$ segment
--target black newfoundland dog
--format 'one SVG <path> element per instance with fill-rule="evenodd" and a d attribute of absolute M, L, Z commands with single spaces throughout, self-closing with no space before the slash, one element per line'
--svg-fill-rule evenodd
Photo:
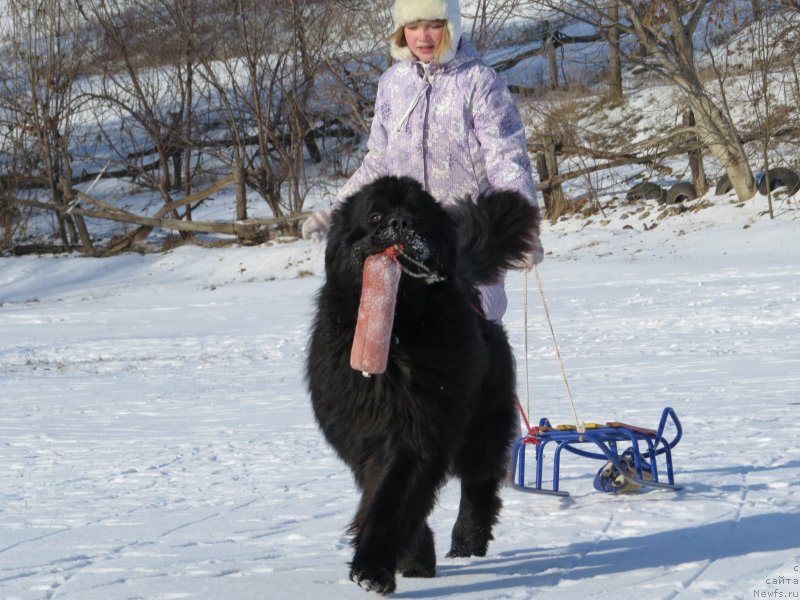
<path fill-rule="evenodd" d="M 326 279 L 318 295 L 318 305 L 310 340 L 306 375 L 316 419 L 328 442 L 351 468 L 362 497 L 350 529 L 354 553 L 349 577 L 363 588 L 385 594 L 394 592 L 396 571 L 407 577 L 435 577 L 436 559 L 432 532 L 426 521 L 441 487 L 451 474 L 461 479 L 461 499 L 448 557 L 484 556 L 502 504 L 498 492 L 509 465 L 509 449 L 516 434 L 515 384 L 511 351 L 503 327 L 482 317 L 477 285 L 492 282 L 532 251 L 531 231 L 539 231 L 539 210 L 514 191 L 490 192 L 445 208 L 410 178 L 382 177 L 351 196 L 333 211 L 325 258 Z M 396 244 L 404 249 L 398 258 L 404 271 L 400 279 L 387 369 L 383 374 L 366 377 L 349 364 L 357 318 L 365 258 Z"/>

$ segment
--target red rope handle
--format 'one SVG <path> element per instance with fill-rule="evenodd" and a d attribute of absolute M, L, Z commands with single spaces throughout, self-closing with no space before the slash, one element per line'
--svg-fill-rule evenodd
<path fill-rule="evenodd" d="M 542 442 L 538 439 L 539 430 L 538 426 L 531 427 L 528 418 L 517 396 L 515 394 L 514 398 L 524 423 L 527 433 L 525 437 L 522 441 L 523 444 L 531 444 L 538 445 Z"/>
<path fill-rule="evenodd" d="M 403 250 L 403 246 L 400 244 L 394 244 L 386 248 L 382 253 L 381 253 L 391 258 L 396 261 L 398 260 L 397 258 Z"/>

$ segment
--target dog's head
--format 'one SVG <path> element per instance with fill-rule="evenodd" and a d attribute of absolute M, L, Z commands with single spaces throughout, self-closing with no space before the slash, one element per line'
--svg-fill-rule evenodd
<path fill-rule="evenodd" d="M 401 262 L 411 269 L 434 273 L 446 277 L 452 266 L 456 249 L 456 225 L 452 218 L 432 196 L 425 192 L 416 180 L 406 177 L 384 176 L 365 186 L 348 198 L 333 211 L 326 253 L 326 270 L 345 271 L 360 277 L 364 261 L 368 256 L 382 252 L 393 245 L 402 248 Z"/>

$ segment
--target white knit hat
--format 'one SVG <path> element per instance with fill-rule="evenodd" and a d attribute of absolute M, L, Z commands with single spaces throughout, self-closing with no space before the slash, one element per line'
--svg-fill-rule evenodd
<path fill-rule="evenodd" d="M 393 7 L 392 12 L 395 27 L 394 32 L 410 23 L 421 20 L 446 20 L 451 40 L 451 46 L 442 53 L 440 62 L 445 63 L 449 61 L 455 56 L 461 36 L 461 18 L 459 0 L 396 0 Z M 407 46 L 398 46 L 393 38 L 391 45 L 390 54 L 397 60 L 413 61 L 417 59 Z"/>

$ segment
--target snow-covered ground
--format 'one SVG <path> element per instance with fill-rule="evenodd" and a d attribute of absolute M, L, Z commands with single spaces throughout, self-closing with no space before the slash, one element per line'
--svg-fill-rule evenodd
<path fill-rule="evenodd" d="M 98 259 L 76 257 L 0 258 L 0 596 L 4 598 L 120 599 L 124 598 L 357 599 L 367 594 L 347 580 L 350 549 L 344 533 L 358 499 L 350 475 L 318 435 L 302 377 L 307 333 L 322 269 L 321 248 L 305 241 L 250 248 L 209 249 L 179 248 L 169 253 Z M 785 205 L 774 222 L 764 217 L 764 198 L 740 207 L 722 200 L 717 207 L 666 219 L 647 232 L 655 218 L 616 210 L 608 225 L 572 220 L 545 227 L 543 240 L 551 254 L 539 269 L 580 419 L 588 421 L 620 420 L 654 427 L 664 406 L 675 407 L 686 432 L 674 455 L 680 491 L 608 496 L 591 488 L 600 461 L 564 456 L 561 487 L 572 493 L 568 499 L 534 496 L 504 488 L 504 511 L 487 557 L 452 560 L 444 558 L 458 502 L 457 485 L 446 487 L 431 518 L 440 563 L 436 580 L 398 579 L 397 598 L 517 599 L 532 598 L 800 598 L 800 228 L 800 209 Z M 530 399 L 533 416 L 569 423 L 572 416 L 533 278 L 529 290 Z M 508 278 L 510 305 L 506 323 L 518 357 L 523 355 L 523 277 L 516 272 Z"/>

